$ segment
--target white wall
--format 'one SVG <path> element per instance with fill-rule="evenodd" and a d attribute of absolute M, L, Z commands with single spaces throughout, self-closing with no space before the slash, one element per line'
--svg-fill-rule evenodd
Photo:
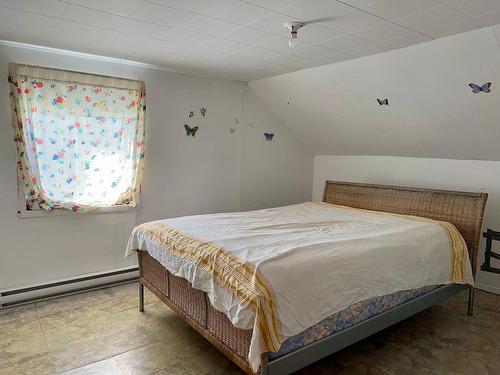
<path fill-rule="evenodd" d="M 192 77 L 119 62 L 4 45 L 0 45 L 0 115 L 0 229 L 0 290 L 46 282 L 95 272 L 112 270 L 134 264 L 136 259 L 122 259 L 129 232 L 136 223 L 154 219 L 199 213 L 217 212 L 278 205 L 310 199 L 313 159 L 286 129 L 254 96 L 246 106 L 246 86 L 233 82 Z M 15 156 L 7 82 L 8 62 L 16 62 L 145 80 L 147 93 L 147 150 L 142 191 L 142 207 L 135 212 L 73 215 L 42 218 L 19 218 L 16 213 L 17 203 Z M 207 106 L 206 120 L 197 115 L 193 121 L 188 121 L 189 110 L 198 111 L 201 106 Z M 200 125 L 196 138 L 186 137 L 183 124 Z M 275 143 L 265 142 L 262 129 L 272 129 L 277 133 Z M 246 120 L 241 117 L 242 106 L 247 107 L 245 117 L 254 123 L 254 128 L 244 127 Z M 237 127 L 235 133 L 230 132 L 229 127 Z M 274 187 L 280 188 L 279 194 L 274 193 Z M 255 168 L 258 162 L 263 168 Z"/>
<path fill-rule="evenodd" d="M 311 184 L 313 173 L 313 159 L 307 150 L 290 131 L 256 96 L 252 91 L 246 87 L 244 93 L 242 136 L 241 192 L 242 210 L 247 210 L 303 202 L 311 199 Z M 265 141 L 264 132 L 275 133 L 272 142 Z"/>
<path fill-rule="evenodd" d="M 500 148 L 497 143 L 500 138 L 500 72 L 500 27 L 489 27 L 392 51 L 251 82 L 250 87 L 315 155 L 339 154 L 358 155 L 382 155 L 439 158 L 467 160 L 500 160 Z M 467 84 L 471 83 L 482 84 L 492 81 L 491 92 L 474 94 Z M 388 98 L 391 106 L 379 106 L 376 98 Z M 290 95 L 292 104 L 287 104 Z"/>
<path fill-rule="evenodd" d="M 146 142 L 147 151 L 142 190 L 142 208 L 137 214 L 138 223 L 159 218 L 210 212 L 238 210 L 240 205 L 240 154 L 241 144 L 239 133 L 231 134 L 228 128 L 241 113 L 241 84 L 190 77 L 166 72 L 148 71 L 139 78 L 146 80 L 148 125 Z M 200 126 L 195 138 L 186 136 L 184 125 Z M 204 105 L 207 109 L 206 118 L 201 117 L 199 110 Z M 195 116 L 191 119 L 187 118 L 189 111 L 195 111 Z"/>
<path fill-rule="evenodd" d="M 372 183 L 442 189 L 478 192 L 485 192 L 489 193 L 483 224 L 484 229 L 489 227 L 495 230 L 500 230 L 500 162 L 420 158 L 369 156 L 325 156 L 315 156 L 313 187 L 313 199 L 318 200 L 322 199 L 323 188 L 326 180 L 333 180 Z M 500 275 L 486 272 L 478 271 L 477 278 L 480 287 L 500 294 Z M 485 242 L 482 238 L 479 251 L 478 268 L 483 263 Z M 496 251 L 500 251 L 500 247 L 497 243 Z M 500 262 L 496 262 L 496 266 L 500 267 Z"/>

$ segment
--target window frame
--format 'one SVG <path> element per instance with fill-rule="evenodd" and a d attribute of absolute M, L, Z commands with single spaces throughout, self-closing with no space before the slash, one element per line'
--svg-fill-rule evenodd
<path fill-rule="evenodd" d="M 49 212 L 41 208 L 37 208 L 32 210 L 26 210 L 26 198 L 23 192 L 23 187 L 19 183 L 19 179 L 16 177 L 17 183 L 18 196 L 17 203 L 17 213 L 18 217 L 24 219 L 44 217 L 63 216 L 72 215 L 76 216 L 81 215 L 110 213 L 133 212 L 138 210 L 142 207 L 141 198 L 141 188 L 139 188 L 138 198 L 138 202 L 135 206 L 121 205 L 105 207 L 99 207 L 88 211 L 76 212 L 66 209 L 57 209 Z"/>
<path fill-rule="evenodd" d="M 144 82 L 127 78 L 117 77 L 97 74 L 46 67 L 15 63 L 11 62 L 9 65 L 9 88 L 11 83 L 10 77 L 25 76 L 30 76 L 38 77 L 39 74 L 41 79 L 59 81 L 65 83 L 78 83 L 101 87 L 105 87 L 116 88 L 124 90 L 140 90 L 140 99 L 137 101 L 138 105 L 138 115 L 141 119 L 141 111 L 143 112 L 141 126 L 143 127 L 141 144 L 142 150 L 140 159 L 144 158 L 144 135 L 146 105 L 145 100 L 145 87 Z M 53 210 L 49 211 L 38 206 L 31 209 L 27 209 L 31 202 L 25 193 L 25 187 L 18 170 L 16 180 L 18 192 L 17 203 L 17 215 L 21 218 L 28 218 L 54 216 L 77 215 L 83 213 L 105 213 L 128 212 L 136 211 L 141 208 L 141 187 L 140 183 L 130 192 L 133 196 L 128 203 L 124 200 L 121 204 L 115 204 L 107 206 L 94 206 L 90 209 L 76 210 L 54 206 Z M 135 172 L 135 181 L 142 176 L 142 163 L 141 170 Z M 18 107 L 11 102 L 12 106 Z M 141 133 L 137 130 L 136 135 Z M 14 121 L 21 121 L 15 118 Z M 11 114 L 14 116 L 15 111 Z M 60 74 L 64 74 L 61 78 Z"/>

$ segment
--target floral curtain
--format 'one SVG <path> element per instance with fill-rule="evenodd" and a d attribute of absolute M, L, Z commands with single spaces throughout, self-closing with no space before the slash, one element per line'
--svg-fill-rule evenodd
<path fill-rule="evenodd" d="M 9 64 L 9 83 L 11 91 L 11 106 L 17 151 L 17 161 L 19 186 L 24 189 L 28 209 L 38 207 L 50 211 L 54 209 L 70 209 L 74 211 L 85 211 L 93 208 L 120 205 L 134 206 L 138 204 L 140 183 L 143 170 L 145 127 L 145 91 L 144 82 L 16 64 Z"/>

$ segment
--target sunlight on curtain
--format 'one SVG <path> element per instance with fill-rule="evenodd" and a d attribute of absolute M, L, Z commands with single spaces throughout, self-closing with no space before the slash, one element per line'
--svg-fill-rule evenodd
<path fill-rule="evenodd" d="M 10 64 L 9 79 L 11 90 L 11 100 L 18 160 L 18 177 L 25 190 L 27 205 L 40 207 L 49 211 L 60 207 L 82 212 L 94 208 L 121 205 L 135 206 L 138 202 L 140 182 L 143 168 L 145 124 L 145 95 L 144 82 L 15 64 Z"/>

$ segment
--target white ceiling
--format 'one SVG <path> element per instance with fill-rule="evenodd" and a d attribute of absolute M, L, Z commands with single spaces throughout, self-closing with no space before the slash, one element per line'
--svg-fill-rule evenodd
<path fill-rule="evenodd" d="M 294 51 L 293 71 L 378 53 L 495 24 L 500 23 L 500 0 L 183 0 L 0 0 L 0 39 L 9 40 L 139 61 L 191 74 L 249 81 L 289 72 L 289 48 L 283 22 L 299 19 L 308 23 L 299 33 L 300 42 Z"/>

